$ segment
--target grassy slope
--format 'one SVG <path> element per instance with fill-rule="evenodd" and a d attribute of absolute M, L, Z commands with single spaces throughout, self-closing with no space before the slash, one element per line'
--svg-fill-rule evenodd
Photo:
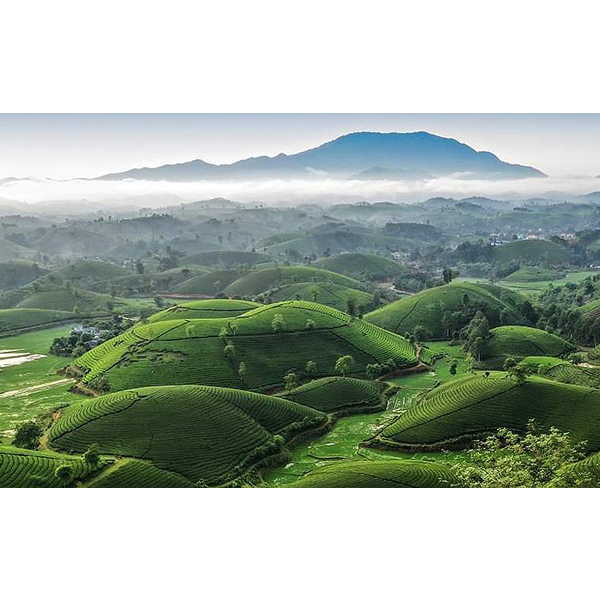
<path fill-rule="evenodd" d="M 355 303 L 355 307 L 357 311 L 359 306 L 367 306 L 372 300 L 372 296 L 362 291 L 346 287 L 333 283 L 325 281 L 316 283 L 312 282 L 296 283 L 289 284 L 269 293 L 269 300 L 276 302 L 297 299 L 298 295 L 300 300 L 311 301 L 315 300 L 321 304 L 343 311 L 347 311 L 348 300 L 353 299 Z"/>
<path fill-rule="evenodd" d="M 349 253 L 347 254 L 342 254 L 320 259 L 314 263 L 314 266 L 325 269 L 358 279 L 366 278 L 380 280 L 409 272 L 408 268 L 404 265 L 384 257 L 370 254 Z"/>
<path fill-rule="evenodd" d="M 228 269 L 226 270 L 220 270 L 198 275 L 174 286 L 171 290 L 172 293 L 185 295 L 188 294 L 192 295 L 196 294 L 213 296 L 240 277 L 240 271 Z"/>
<path fill-rule="evenodd" d="M 38 309 L 39 308 L 13 308 L 11 309 L 0 309 L 0 334 L 4 334 L 9 332 L 27 328 L 48 325 L 53 323 L 78 318 L 74 313 L 66 311 Z"/>
<path fill-rule="evenodd" d="M 524 283 L 556 280 L 564 278 L 564 274 L 560 272 L 533 266 L 529 266 L 521 268 L 504 278 L 503 282 L 514 283 Z"/>
<path fill-rule="evenodd" d="M 302 282 L 328 281 L 341 286 L 361 290 L 364 284 L 352 278 L 322 269 L 300 266 L 293 266 L 253 271 L 230 284 L 223 291 L 228 295 L 250 296 L 262 293 L 268 290 L 293 283 Z"/>
<path fill-rule="evenodd" d="M 587 440 L 591 451 L 600 449 L 600 392 L 586 387 L 565 384 L 533 376 L 521 384 L 517 384 L 501 372 L 492 372 L 488 378 L 483 374 L 459 376 L 430 391 L 422 402 L 410 408 L 393 423 L 384 429 L 380 436 L 380 440 L 407 446 L 420 446 L 432 448 L 467 444 L 473 437 L 489 433 L 500 427 L 508 427 L 517 431 L 525 431 L 529 419 L 534 419 L 544 427 L 555 426 L 564 431 L 569 431 L 575 441 Z"/>
<path fill-rule="evenodd" d="M 562 246 L 553 242 L 545 240 L 518 240 L 505 245 L 494 247 L 493 257 L 495 261 L 507 263 L 514 260 L 539 264 L 545 261 L 556 264 L 561 264 L 570 262 L 571 258 L 570 252 Z"/>
<path fill-rule="evenodd" d="M 92 443 L 98 443 L 103 454 L 149 459 L 157 467 L 178 473 L 194 482 L 202 480 L 212 484 L 224 483 L 234 478 L 263 457 L 279 453 L 279 448 L 273 446 L 273 435 L 281 435 L 286 439 L 293 437 L 294 432 L 315 427 L 326 420 L 325 414 L 284 399 L 238 390 L 200 386 L 164 386 L 129 390 L 84 401 L 65 409 L 48 434 L 51 447 L 71 452 L 82 453 Z"/>
<path fill-rule="evenodd" d="M 291 370 L 302 373 L 308 360 L 317 361 L 318 376 L 335 375 L 335 362 L 340 356 L 351 354 L 356 362 L 352 373 L 363 373 L 368 363 L 394 360 L 397 365 L 406 366 L 416 363 L 415 348 L 403 338 L 323 305 L 305 302 L 288 302 L 264 306 L 230 319 L 198 319 L 191 321 L 166 321 L 138 326 L 88 352 L 75 361 L 76 365 L 89 370 L 84 379 L 86 384 L 99 375 L 105 375 L 113 391 L 146 385 L 183 384 L 200 384 L 255 389 L 268 389 L 281 384 L 284 375 Z M 229 330 L 228 339 L 236 348 L 233 362 L 224 355 L 225 340 L 218 335 L 230 322 L 235 328 L 235 335 Z M 271 323 L 276 314 L 283 315 L 286 330 L 275 333 Z M 244 384 L 240 380 L 238 369 L 241 362 L 248 367 Z M 308 319 L 315 323 L 315 329 L 306 329 Z"/>
<path fill-rule="evenodd" d="M 41 268 L 35 263 L 23 261 L 13 261 L 15 262 L 0 263 L 0 291 L 8 289 L 15 289 L 31 282 L 48 273 L 46 269 Z"/>
<path fill-rule="evenodd" d="M 218 318 L 231 317 L 238 316 L 260 306 L 258 303 L 248 301 L 227 299 L 206 299 L 182 303 L 154 314 L 148 320 L 149 323 L 181 319 Z"/>
<path fill-rule="evenodd" d="M 257 252 L 237 251 L 210 251 L 208 252 L 203 252 L 185 257 L 182 262 L 185 264 L 193 264 L 211 267 L 221 266 L 228 267 L 245 264 L 252 265 L 270 260 L 269 256 Z"/>
<path fill-rule="evenodd" d="M 469 300 L 483 302 L 497 311 L 508 309 L 516 320 L 520 318 L 512 303 L 507 302 L 501 297 L 502 293 L 516 301 L 518 295 L 495 286 L 479 283 L 460 282 L 429 289 L 413 295 L 408 296 L 365 315 L 367 321 L 394 332 L 401 333 L 413 330 L 415 326 L 420 325 L 429 330 L 432 334 L 433 339 L 445 339 L 446 333 L 442 327 L 443 310 L 458 311 L 462 309 L 462 300 L 465 293 L 469 296 Z"/>

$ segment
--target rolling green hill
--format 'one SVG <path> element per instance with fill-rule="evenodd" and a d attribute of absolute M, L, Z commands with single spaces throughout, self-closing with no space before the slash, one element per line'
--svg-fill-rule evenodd
<path fill-rule="evenodd" d="M 366 461 L 345 461 L 318 469 L 301 478 L 289 486 L 296 488 L 426 488 L 449 487 L 454 478 L 450 470 L 445 465 L 431 461 L 413 460 L 384 460 Z"/>
<path fill-rule="evenodd" d="M 208 299 L 206 300 L 201 300 L 186 302 L 156 313 L 147 319 L 149 323 L 182 319 L 222 318 L 238 316 L 261 305 L 257 303 L 248 301 L 227 299 Z"/>
<path fill-rule="evenodd" d="M 563 246 L 547 240 L 533 240 L 520 240 L 512 242 L 508 244 L 494 247 L 493 252 L 493 260 L 502 263 L 507 263 L 514 260 L 532 264 L 566 264 L 571 262 L 571 253 Z"/>
<path fill-rule="evenodd" d="M 19 261 L 31 261 L 35 259 L 36 251 L 32 249 L 13 242 L 0 236 L 0 261 L 5 262 L 18 260 Z"/>
<path fill-rule="evenodd" d="M 600 389 L 600 369 L 598 368 L 575 365 L 562 359 L 543 356 L 528 356 L 520 362 L 529 368 L 531 373 L 537 373 L 541 376 L 565 383 Z"/>
<path fill-rule="evenodd" d="M 349 377 L 327 377 L 325 378 L 317 379 L 288 391 L 278 394 L 282 397 L 300 404 L 325 412 L 351 411 L 356 410 L 365 411 L 365 409 L 382 407 L 382 386 L 373 382 Z"/>
<path fill-rule="evenodd" d="M 257 252 L 237 251 L 232 251 L 224 250 L 222 251 L 213 251 L 203 252 L 185 257 L 182 262 L 186 264 L 202 265 L 208 267 L 219 267 L 228 268 L 245 264 L 250 266 L 271 260 L 271 257 Z"/>
<path fill-rule="evenodd" d="M 0 334 L 27 328 L 48 325 L 58 322 L 77 319 L 79 317 L 71 312 L 65 311 L 19 308 L 11 309 L 0 309 Z"/>
<path fill-rule="evenodd" d="M 222 484 L 232 480 L 265 458 L 278 455 L 284 442 L 304 430 L 314 429 L 325 423 L 326 417 L 323 413 L 283 399 L 240 390 L 180 385 L 140 388 L 102 396 L 77 403 L 65 409 L 49 432 L 49 443 L 51 447 L 71 452 L 83 453 L 92 443 L 97 443 L 104 454 L 147 459 L 156 467 L 177 473 L 196 483 L 201 481 L 211 485 Z"/>
<path fill-rule="evenodd" d="M 381 256 L 369 254 L 347 253 L 320 259 L 313 264 L 314 266 L 345 275 L 360 280 L 382 280 L 406 273 L 410 270 L 402 264 Z"/>
<path fill-rule="evenodd" d="M 522 267 L 504 278 L 503 281 L 511 283 L 524 283 L 556 280 L 564 278 L 564 273 L 535 266 L 529 266 L 525 267 Z"/>
<path fill-rule="evenodd" d="M 481 305 L 492 325 L 499 325 L 499 315 L 503 312 L 508 321 L 518 322 L 522 319 L 516 308 L 520 300 L 519 294 L 488 284 L 460 282 L 428 289 L 413 295 L 405 297 L 365 315 L 365 320 L 384 328 L 399 333 L 412 332 L 416 326 L 421 326 L 430 332 L 430 339 L 448 339 L 448 331 L 444 328 L 443 317 L 445 311 L 454 312 L 464 312 L 466 294 L 470 307 Z"/>
<path fill-rule="evenodd" d="M 524 383 L 518 384 L 501 372 L 492 372 L 488 377 L 483 373 L 459 376 L 430 391 L 421 402 L 411 407 L 371 442 L 428 449 L 461 447 L 469 443 L 473 438 L 494 432 L 497 428 L 506 427 L 524 433 L 531 418 L 544 427 L 554 426 L 563 431 L 568 431 L 575 441 L 587 440 L 589 451 L 600 449 L 600 392 L 586 387 L 565 384 L 535 376 L 529 377 Z"/>
<path fill-rule="evenodd" d="M 286 266 L 270 269 L 258 270 L 250 272 L 227 286 L 223 291 L 227 295 L 253 296 L 281 286 L 302 282 L 330 282 L 344 287 L 360 290 L 364 288 L 362 283 L 349 277 L 322 269 L 300 266 Z"/>
<path fill-rule="evenodd" d="M 48 273 L 47 269 L 41 269 L 37 264 L 23 261 L 15 261 L 7 263 L 0 263 L 0 291 L 14 289 L 18 288 L 31 282 Z"/>
<path fill-rule="evenodd" d="M 347 311 L 349 298 L 353 300 L 357 314 L 360 306 L 367 307 L 372 303 L 372 296 L 365 292 L 325 281 L 326 282 L 315 282 L 293 283 L 267 292 L 263 295 L 268 297 L 271 302 L 276 302 L 288 300 L 297 300 L 314 301 L 336 309 L 342 311 Z M 260 300 L 262 296 L 259 296 L 255 299 Z"/>
<path fill-rule="evenodd" d="M 114 466 L 108 468 L 101 472 L 99 476 L 85 482 L 85 487 L 98 488 L 185 488 L 196 487 L 196 485 L 184 476 L 162 469 L 157 468 L 153 464 L 139 460 L 131 459 L 123 459 L 116 462 Z"/>
<path fill-rule="evenodd" d="M 224 289 L 231 283 L 237 280 L 241 275 L 239 271 L 229 269 L 227 270 L 219 270 L 199 275 L 191 278 L 173 287 L 170 291 L 175 294 L 190 295 L 202 295 L 213 296 Z"/>
<path fill-rule="evenodd" d="M 40 280 L 40 284 L 45 285 L 46 283 L 59 286 L 68 281 L 76 286 L 91 291 L 108 292 L 111 285 L 114 281 L 124 277 L 130 274 L 128 270 L 116 265 L 99 261 L 93 261 L 85 260 L 75 262 L 67 266 L 53 272 L 45 276 Z"/>
<path fill-rule="evenodd" d="M 501 368 L 504 361 L 508 356 L 512 356 L 518 361 L 527 356 L 544 356 L 557 357 L 576 350 L 573 345 L 560 337 L 537 328 L 520 326 L 501 326 L 491 330 L 491 337 L 488 343 L 488 348 L 483 361 L 485 365 L 491 368 Z"/>
<path fill-rule="evenodd" d="M 284 375 L 293 369 L 301 376 L 308 360 L 317 362 L 317 376 L 337 375 L 335 364 L 338 357 L 350 354 L 354 359 L 353 374 L 363 373 L 367 364 L 392 360 L 400 367 L 417 363 L 414 346 L 403 338 L 331 308 L 315 303 L 295 301 L 263 306 L 233 318 L 160 321 L 135 327 L 99 346 L 75 360 L 75 366 L 85 372 L 83 384 L 93 387 L 98 385 L 97 377 L 105 378 L 111 390 L 115 391 L 148 385 L 199 384 L 260 390 L 282 385 Z M 279 318 L 283 320 L 281 331 L 276 331 L 272 323 Z M 242 379 L 239 372 L 242 361 L 246 367 L 246 374 Z M 234 350 L 226 355 L 225 345 L 232 345 Z"/>

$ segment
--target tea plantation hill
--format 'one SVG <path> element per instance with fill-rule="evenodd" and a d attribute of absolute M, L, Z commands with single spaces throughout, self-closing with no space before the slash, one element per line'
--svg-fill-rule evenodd
<path fill-rule="evenodd" d="M 35 263 L 23 261 L 13 261 L 15 262 L 0 263 L 0 291 L 15 289 L 27 284 L 48 273 L 47 269 L 42 269 Z"/>
<path fill-rule="evenodd" d="M 227 286 L 223 291 L 228 296 L 253 296 L 263 293 L 274 288 L 293 283 L 304 282 L 320 282 L 327 281 L 345 287 L 360 290 L 364 289 L 364 284 L 355 279 L 323 269 L 303 266 L 286 266 L 269 269 L 263 269 L 252 271 Z"/>
<path fill-rule="evenodd" d="M 0 488 L 61 487 L 65 484 L 55 476 L 55 469 L 62 464 L 68 464 L 72 469 L 71 483 L 82 480 L 111 462 L 103 458 L 97 465 L 93 466 L 78 457 L 47 451 L 36 451 L 22 449 L 7 445 L 0 445 Z"/>
<path fill-rule="evenodd" d="M 357 314 L 362 306 L 364 312 L 370 308 L 373 296 L 365 292 L 325 281 L 316 283 L 312 282 L 294 283 L 270 290 L 254 298 L 259 302 L 267 298 L 271 302 L 278 302 L 288 300 L 297 300 L 314 301 L 341 311 L 348 311 L 348 301 L 353 301 Z"/>
<path fill-rule="evenodd" d="M 182 475 L 194 483 L 203 482 L 209 485 L 221 485 L 233 480 L 264 459 L 279 455 L 284 444 L 302 432 L 326 425 L 328 418 L 324 413 L 281 398 L 232 389 L 177 385 L 140 388 L 105 395 L 74 404 L 64 409 L 48 433 L 48 443 L 54 449 L 82 454 L 92 443 L 97 443 L 102 454 L 138 458 L 151 461 L 154 466 Z"/>
<path fill-rule="evenodd" d="M 232 317 L 240 315 L 260 306 L 258 303 L 248 301 L 228 299 L 207 299 L 182 303 L 159 312 L 149 317 L 147 321 L 151 323 L 181 319 L 191 319 L 214 318 Z"/>
<path fill-rule="evenodd" d="M 199 384 L 258 390 L 267 390 L 282 385 L 283 377 L 292 369 L 301 377 L 308 360 L 317 364 L 316 377 L 339 375 L 334 366 L 339 357 L 350 354 L 354 359 L 354 365 L 349 374 L 363 374 L 367 364 L 393 362 L 399 369 L 418 364 L 415 347 L 402 337 L 336 310 L 316 303 L 291 301 L 263 306 L 232 318 L 171 320 L 139 325 L 100 345 L 75 360 L 73 367 L 81 371 L 82 386 L 117 391 L 148 385 Z M 242 362 L 246 373 L 240 376 Z"/>
<path fill-rule="evenodd" d="M 181 263 L 186 264 L 199 265 L 214 268 L 229 268 L 245 264 L 251 266 L 262 262 L 266 262 L 271 260 L 270 256 L 256 252 L 238 251 L 215 251 L 203 252 L 185 257 Z"/>
<path fill-rule="evenodd" d="M 431 461 L 413 460 L 400 460 L 385 460 L 343 461 L 339 463 L 316 469 L 287 487 L 297 488 L 430 488 L 449 487 L 455 480 L 449 468 L 443 464 Z"/>
<path fill-rule="evenodd" d="M 428 392 L 421 402 L 411 407 L 368 443 L 372 445 L 382 444 L 390 447 L 429 450 L 464 447 L 475 438 L 490 434 L 500 427 L 506 427 L 519 432 L 525 432 L 529 420 L 534 419 L 542 427 L 553 426 L 570 433 L 575 442 L 587 440 L 587 451 L 600 450 L 600 391 L 586 387 L 566 384 L 531 375 L 522 383 L 517 383 L 503 372 L 492 372 L 487 375 L 482 373 L 458 376 Z"/>
<path fill-rule="evenodd" d="M 320 259 L 313 263 L 314 266 L 345 275 L 360 280 L 374 280 L 378 281 L 392 278 L 396 276 L 405 274 L 410 270 L 406 266 L 400 263 L 378 255 L 353 253 L 347 253 Z"/>
<path fill-rule="evenodd" d="M 558 357 L 577 350 L 574 345 L 560 337 L 537 328 L 521 326 L 502 326 L 490 330 L 491 336 L 488 342 L 487 349 L 482 357 L 483 364 L 489 368 L 501 368 L 506 358 L 511 356 L 518 360 L 534 355 L 541 356 Z"/>
<path fill-rule="evenodd" d="M 495 262 L 502 263 L 508 263 L 512 261 L 516 261 L 527 264 L 539 265 L 544 264 L 567 264 L 571 262 L 572 256 L 568 249 L 561 245 L 547 240 L 519 240 L 503 245 L 494 247 L 492 257 Z"/>
<path fill-rule="evenodd" d="M 521 364 L 525 366 L 530 373 L 537 374 L 543 377 L 555 380 L 560 382 L 600 389 L 600 368 L 575 365 L 567 361 L 558 358 L 542 356 L 529 356 L 522 360 Z"/>
<path fill-rule="evenodd" d="M 47 326 L 81 318 L 82 316 L 66 311 L 20 308 L 12 309 L 0 309 L 0 335 L 30 328 L 35 328 Z"/>
<path fill-rule="evenodd" d="M 171 288 L 170 293 L 178 295 L 198 295 L 213 296 L 217 293 L 220 292 L 230 284 L 240 278 L 241 272 L 236 269 L 226 269 L 224 270 L 218 270 L 194 276 L 178 284 Z"/>
<path fill-rule="evenodd" d="M 100 261 L 78 261 L 54 271 L 46 275 L 39 280 L 39 285 L 61 285 L 66 282 L 70 282 L 77 287 L 92 291 L 103 292 L 108 292 L 110 287 L 113 282 L 130 274 L 128 270 L 120 266 Z"/>
<path fill-rule="evenodd" d="M 565 278 L 563 272 L 532 266 L 528 266 L 526 267 L 522 267 L 509 275 L 503 279 L 504 282 L 513 283 L 526 283 L 544 281 L 551 281 Z"/>
<path fill-rule="evenodd" d="M 320 379 L 316 379 L 289 391 L 281 392 L 279 396 L 303 405 L 325 412 L 366 412 L 370 409 L 382 409 L 382 394 L 388 384 L 347 377 L 326 377 Z"/>
<path fill-rule="evenodd" d="M 396 301 L 365 315 L 364 320 L 397 333 L 412 332 L 418 325 L 429 332 L 428 339 L 447 339 L 452 336 L 445 326 L 443 317 L 445 311 L 465 314 L 465 297 L 472 308 L 480 307 L 486 314 L 491 325 L 499 325 L 501 315 L 504 323 L 520 323 L 522 318 L 518 311 L 518 306 L 524 299 L 517 293 L 489 284 L 461 282 L 432 288 Z M 458 329 L 468 323 L 458 323 Z"/>

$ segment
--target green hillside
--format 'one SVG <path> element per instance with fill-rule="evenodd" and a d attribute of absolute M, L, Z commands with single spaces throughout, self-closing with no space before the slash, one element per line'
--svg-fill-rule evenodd
<path fill-rule="evenodd" d="M 268 297 L 270 302 L 278 302 L 288 300 L 297 300 L 314 301 L 336 309 L 342 311 L 347 311 L 348 307 L 348 301 L 351 299 L 354 303 L 357 314 L 360 306 L 366 308 L 370 306 L 372 301 L 372 296 L 362 291 L 343 286 L 330 282 L 315 282 L 294 283 L 266 292 L 263 296 Z M 260 300 L 262 296 L 259 296 L 255 299 Z"/>
<path fill-rule="evenodd" d="M 556 280 L 564 278 L 564 274 L 560 272 L 535 266 L 528 266 L 526 267 L 522 267 L 504 278 L 503 281 L 511 283 L 524 283 Z"/>
<path fill-rule="evenodd" d="M 600 369 L 598 368 L 575 365 L 559 358 L 554 358 L 542 356 L 530 356 L 525 358 L 522 362 L 528 369 L 532 373 L 564 383 L 583 386 L 600 389 Z"/>
<path fill-rule="evenodd" d="M 237 251 L 225 251 L 215 251 L 203 252 L 185 257 L 182 263 L 187 264 L 201 265 L 208 267 L 219 267 L 228 268 L 245 264 L 250 266 L 271 260 L 271 257 L 257 252 Z"/>
<path fill-rule="evenodd" d="M 30 248 L 22 246 L 7 239 L 0 236 L 0 262 L 17 261 L 31 261 L 35 259 L 36 251 Z"/>
<path fill-rule="evenodd" d="M 531 375 L 524 383 L 517 384 L 503 372 L 493 372 L 487 376 L 483 373 L 459 376 L 431 390 L 421 402 L 411 407 L 394 422 L 383 430 L 373 443 L 379 442 L 406 447 L 419 447 L 427 449 L 460 447 L 470 442 L 472 438 L 491 433 L 500 427 L 507 427 L 519 432 L 524 432 L 531 418 L 544 427 L 554 426 L 563 431 L 568 431 L 575 441 L 588 440 L 590 451 L 600 449 L 600 392 L 586 387 L 565 384 Z"/>
<path fill-rule="evenodd" d="M 428 289 L 413 295 L 405 297 L 365 315 L 364 319 L 383 328 L 399 333 L 412 332 L 416 326 L 424 327 L 430 334 L 429 339 L 446 339 L 450 336 L 443 319 L 444 312 L 465 314 L 465 294 L 468 308 L 483 310 L 492 326 L 499 324 L 501 313 L 506 322 L 518 322 L 522 319 L 516 308 L 520 300 L 519 294 L 488 284 L 461 282 Z M 458 324 L 462 327 L 468 323 Z"/>
<path fill-rule="evenodd" d="M 54 284 L 59 286 L 68 281 L 70 281 L 74 286 L 93 291 L 108 292 L 110 286 L 114 281 L 127 276 L 129 272 L 128 270 L 116 265 L 99 261 L 94 261 L 84 260 L 75 262 L 43 277 L 40 283 L 45 283 Z"/>
<path fill-rule="evenodd" d="M 352 410 L 361 410 L 381 407 L 382 401 L 382 386 L 370 381 L 346 377 L 327 377 L 321 379 L 317 379 L 279 395 L 287 399 L 323 412 L 332 412 Z"/>
<path fill-rule="evenodd" d="M 39 267 L 36 263 L 21 261 L 16 261 L 7 263 L 0 263 L 0 291 L 18 288 L 31 282 L 48 273 L 48 271 Z"/>
<path fill-rule="evenodd" d="M 349 277 L 322 269 L 300 266 L 288 266 L 254 271 L 250 272 L 227 286 L 223 291 L 227 295 L 253 296 L 282 286 L 300 282 L 330 282 L 345 287 L 359 290 L 363 288 L 363 283 Z"/>
<path fill-rule="evenodd" d="M 153 323 L 161 321 L 167 321 L 179 319 L 197 319 L 234 317 L 242 314 L 260 306 L 258 303 L 248 301 L 227 299 L 207 299 L 182 303 L 160 312 L 156 313 L 147 319 L 149 323 Z"/>
<path fill-rule="evenodd" d="M 384 460 L 368 461 L 345 461 L 318 469 L 301 478 L 289 486 L 296 488 L 430 488 L 449 487 L 454 478 L 451 472 L 445 465 L 431 461 L 411 460 Z"/>
<path fill-rule="evenodd" d="M 0 333 L 5 333 L 16 330 L 32 327 L 36 327 L 67 320 L 79 318 L 73 312 L 64 311 L 20 308 L 12 309 L 0 309 Z"/>
<path fill-rule="evenodd" d="M 252 389 L 269 389 L 281 385 L 285 374 L 292 370 L 302 375 L 308 360 L 317 362 L 317 377 L 336 375 L 335 364 L 340 355 L 352 355 L 355 363 L 351 373 L 359 374 L 364 372 L 367 364 L 392 360 L 400 367 L 417 363 L 415 349 L 408 341 L 401 337 L 323 305 L 305 302 L 288 302 L 263 306 L 232 318 L 159 321 L 145 325 L 139 325 L 93 349 L 76 360 L 75 365 L 84 372 L 83 385 L 98 386 L 97 377 L 103 376 L 113 391 L 148 385 L 199 384 Z M 276 331 L 272 323 L 282 318 L 282 331 Z M 243 381 L 239 371 L 242 361 L 247 368 Z M 226 355 L 225 345 L 233 346 L 233 351 Z"/>
<path fill-rule="evenodd" d="M 517 260 L 525 263 L 538 264 L 565 264 L 570 262 L 572 257 L 568 249 L 561 245 L 547 240 L 519 240 L 503 245 L 494 247 L 493 252 L 493 260 L 497 262 L 506 263 Z"/>
<path fill-rule="evenodd" d="M 407 273 L 410 270 L 404 265 L 381 256 L 371 254 L 347 253 L 320 259 L 313 264 L 314 266 L 345 275 L 360 280 L 383 280 Z"/>
<path fill-rule="evenodd" d="M 107 460 L 101 460 L 97 466 L 93 467 L 80 458 L 59 454 L 52 452 L 27 450 L 5 445 L 0 445 L 0 488 L 40 488 L 60 487 L 64 485 L 55 475 L 56 468 L 64 463 L 72 467 L 72 479 L 67 485 L 71 485 L 85 478 L 108 464 Z"/>
<path fill-rule="evenodd" d="M 174 286 L 171 290 L 172 293 L 186 295 L 202 295 L 213 296 L 225 288 L 240 277 L 240 272 L 236 270 L 220 270 L 198 275 Z"/>
<path fill-rule="evenodd" d="M 503 361 L 509 356 L 513 356 L 516 360 L 520 360 L 527 356 L 544 356 L 557 357 L 576 350 L 573 345 L 560 337 L 537 328 L 520 326 L 501 326 L 491 330 L 491 337 L 488 343 L 488 349 L 485 354 L 483 362 L 490 368 L 502 368 Z"/>
<path fill-rule="evenodd" d="M 213 485 L 223 484 L 233 479 L 265 458 L 279 454 L 283 443 L 304 430 L 313 429 L 325 423 L 327 417 L 322 413 L 280 398 L 240 390 L 180 385 L 133 389 L 80 402 L 66 408 L 49 432 L 49 444 L 54 448 L 70 452 L 82 453 L 93 443 L 97 443 L 104 454 L 147 459 L 156 467 L 177 473 L 196 483 L 200 481 Z"/>

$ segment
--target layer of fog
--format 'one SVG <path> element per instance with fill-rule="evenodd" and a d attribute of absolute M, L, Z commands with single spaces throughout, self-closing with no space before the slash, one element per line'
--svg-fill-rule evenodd
<path fill-rule="evenodd" d="M 257 202 L 269 204 L 295 204 L 309 202 L 327 203 L 351 201 L 383 201 L 412 202 L 438 196 L 459 198 L 476 195 L 482 195 L 500 199 L 520 200 L 533 197 L 547 197 L 555 199 L 569 199 L 600 189 L 600 178 L 578 177 L 490 181 L 444 177 L 429 180 L 392 181 L 388 180 L 375 181 L 323 179 L 248 181 L 206 181 L 181 183 L 161 181 L 100 181 L 78 180 L 63 181 L 47 180 L 21 180 L 5 182 L 0 187 L 0 205 L 15 202 L 35 203 L 51 201 L 74 201 L 85 200 L 112 208 L 119 206 L 138 206 L 155 207 L 216 197 L 222 197 L 241 202 Z"/>

